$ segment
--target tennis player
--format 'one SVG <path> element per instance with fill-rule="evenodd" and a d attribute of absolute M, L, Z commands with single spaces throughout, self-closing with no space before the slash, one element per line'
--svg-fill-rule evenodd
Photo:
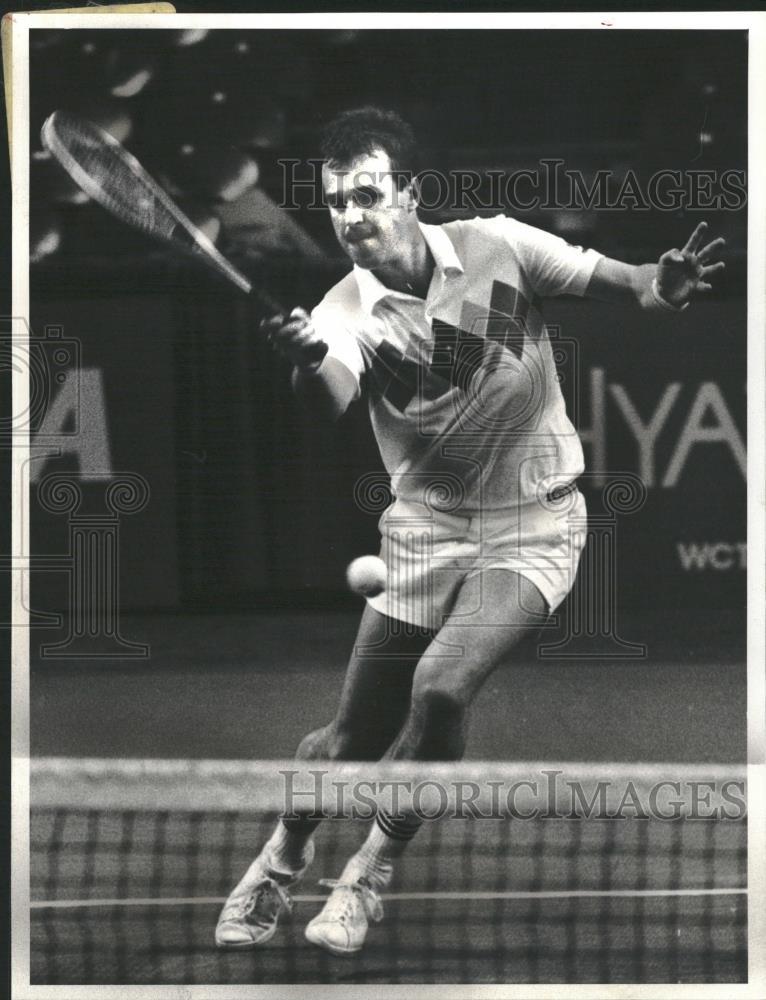
<path fill-rule="evenodd" d="M 468 709 L 485 680 L 559 605 L 572 586 L 584 537 L 585 503 L 575 484 L 584 466 L 581 445 L 566 412 L 540 304 L 549 296 L 569 295 L 621 302 L 654 313 L 678 312 L 711 289 L 710 279 L 722 269 L 723 238 L 706 243 L 706 223 L 698 225 L 683 248 L 666 251 L 656 264 L 629 266 L 504 216 L 430 225 L 419 222 L 414 132 L 396 113 L 368 107 L 344 113 L 326 127 L 323 143 L 323 187 L 337 239 L 355 266 L 309 315 L 298 308 L 265 324 L 275 347 L 293 364 L 293 388 L 315 410 L 337 417 L 363 395 L 395 498 L 380 520 L 381 556 L 388 566 L 388 589 L 367 601 L 334 720 L 301 741 L 298 758 L 340 760 L 459 760 L 463 754 Z M 394 863 L 419 827 L 417 816 L 379 814 L 365 842 L 339 875 L 321 912 L 307 924 L 306 938 L 337 955 L 361 949 L 370 923 L 383 915 L 379 895 L 391 878 Z M 255 947 L 269 941 L 290 898 L 288 892 L 312 860 L 315 819 L 284 818 L 224 905 L 215 934 L 220 947 Z M 319 342 L 328 346 L 323 361 L 314 360 Z"/>

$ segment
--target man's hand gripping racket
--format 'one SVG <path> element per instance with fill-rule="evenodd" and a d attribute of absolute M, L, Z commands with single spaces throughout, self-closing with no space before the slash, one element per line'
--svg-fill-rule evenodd
<path fill-rule="evenodd" d="M 294 366 L 307 375 L 318 369 L 327 351 L 327 345 L 319 338 L 314 329 L 309 314 L 299 307 L 292 310 L 289 316 L 278 315 L 265 319 L 261 322 L 261 331 L 266 334 L 269 342 L 276 349 Z"/>
<path fill-rule="evenodd" d="M 307 314 L 301 309 L 294 310 L 285 322 L 288 310 L 262 289 L 253 287 L 252 283 L 220 253 L 210 239 L 199 230 L 133 156 L 112 136 L 91 122 L 65 111 L 54 111 L 43 124 L 41 136 L 44 145 L 85 193 L 120 220 L 150 236 L 197 258 L 244 292 L 255 296 L 273 318 L 264 325 L 272 341 L 288 359 L 305 370 L 317 369 L 327 351 L 327 346 L 313 331 Z"/>

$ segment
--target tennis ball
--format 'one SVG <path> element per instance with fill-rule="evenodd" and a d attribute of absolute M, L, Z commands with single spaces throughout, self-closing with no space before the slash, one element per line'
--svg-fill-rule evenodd
<path fill-rule="evenodd" d="M 387 578 L 387 569 L 385 563 L 380 558 L 368 555 L 360 557 L 352 561 L 347 568 L 346 575 L 349 588 L 355 593 L 365 597 L 375 597 L 385 590 Z"/>

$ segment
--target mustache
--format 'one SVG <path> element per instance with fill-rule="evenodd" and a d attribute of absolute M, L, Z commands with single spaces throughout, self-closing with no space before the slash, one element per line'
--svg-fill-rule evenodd
<path fill-rule="evenodd" d="M 347 243 L 357 243 L 374 235 L 374 229 L 370 229 L 365 227 L 366 228 L 360 228 L 344 231 L 343 238 Z"/>

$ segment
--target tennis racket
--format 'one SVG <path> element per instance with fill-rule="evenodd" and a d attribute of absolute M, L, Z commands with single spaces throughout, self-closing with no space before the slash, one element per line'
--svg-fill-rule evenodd
<path fill-rule="evenodd" d="M 220 253 L 210 239 L 195 225 L 134 157 L 111 135 L 91 122 L 69 112 L 56 110 L 45 120 L 41 132 L 42 142 L 78 186 L 96 202 L 120 220 L 154 238 L 197 258 L 245 293 L 253 295 L 269 313 L 287 315 L 289 311 L 261 288 L 254 288 L 251 282 Z M 326 352 L 326 345 L 319 343 L 314 360 L 320 361 Z"/>

